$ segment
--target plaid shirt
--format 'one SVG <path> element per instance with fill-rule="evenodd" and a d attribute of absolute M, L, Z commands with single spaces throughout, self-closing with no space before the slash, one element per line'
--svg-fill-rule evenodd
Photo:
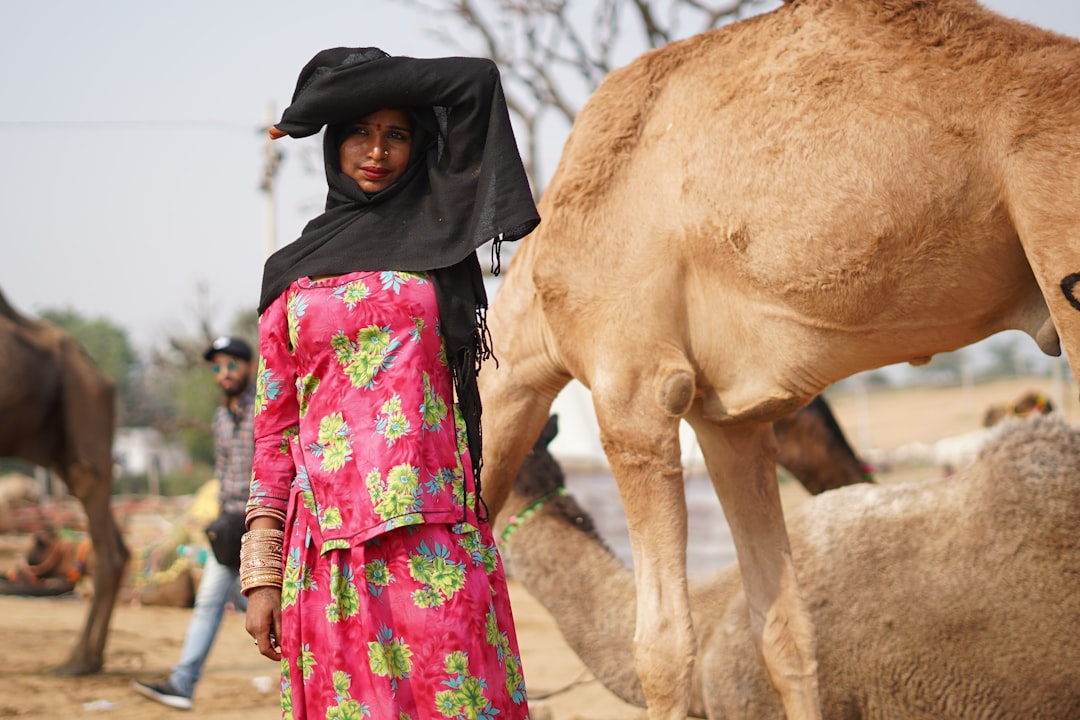
<path fill-rule="evenodd" d="M 221 484 L 219 498 L 222 511 L 244 514 L 249 493 L 254 452 L 254 408 L 256 384 L 253 380 L 239 399 L 239 413 L 235 416 L 225 403 L 216 409 L 213 419 L 213 433 L 215 444 L 215 476 Z"/>

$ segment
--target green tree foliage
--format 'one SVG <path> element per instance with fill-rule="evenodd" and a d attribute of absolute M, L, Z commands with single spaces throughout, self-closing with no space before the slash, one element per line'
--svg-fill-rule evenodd
<path fill-rule="evenodd" d="M 230 333 L 246 339 L 257 353 L 258 323 L 258 315 L 257 311 L 254 307 L 248 310 L 243 310 L 237 313 L 230 327 Z"/>
<path fill-rule="evenodd" d="M 115 382 L 117 389 L 118 426 L 150 426 L 161 432 L 167 440 L 183 447 L 192 459 L 194 468 L 162 478 L 161 485 L 166 494 L 193 492 L 212 472 L 214 449 L 211 427 L 212 417 L 222 395 L 202 354 L 215 336 L 225 332 L 244 338 L 256 348 L 258 316 L 254 308 L 240 312 L 223 328 L 215 328 L 209 319 L 210 311 L 205 288 L 200 288 L 195 311 L 196 331 L 171 336 L 163 347 L 153 348 L 142 358 L 137 354 L 124 329 L 106 318 L 89 318 L 73 309 L 49 309 L 41 313 L 40 318 L 59 327 L 76 340 L 99 368 Z M 119 490 L 143 491 L 146 478 L 120 478 L 117 486 Z"/>
<path fill-rule="evenodd" d="M 257 313 L 253 309 L 239 312 L 225 330 L 213 328 L 208 320 L 201 318 L 198 323 L 199 330 L 190 335 L 175 335 L 169 338 L 166 347 L 152 351 L 142 389 L 152 416 L 148 423 L 185 448 L 195 462 L 213 465 L 214 454 L 211 422 L 214 411 L 221 401 L 221 392 L 202 354 L 215 336 L 225 332 L 244 338 L 255 348 L 257 344 Z"/>
<path fill-rule="evenodd" d="M 62 310 L 47 310 L 40 315 L 43 319 L 60 327 L 81 345 L 87 354 L 102 371 L 116 383 L 118 419 L 121 425 L 128 422 L 134 400 L 132 396 L 132 380 L 138 369 L 138 358 L 124 330 L 114 323 L 104 318 L 87 318 L 71 308 Z"/>
<path fill-rule="evenodd" d="M 779 6 L 779 0 L 510 0 L 486 3 L 479 0 L 404 0 L 426 12 L 431 19 L 429 29 L 441 43 L 469 55 L 482 54 L 497 62 L 502 73 L 507 106 L 518 122 L 518 140 L 526 170 L 537 196 L 552 168 L 539 169 L 540 161 L 561 147 L 578 111 L 607 74 L 645 51 Z"/>

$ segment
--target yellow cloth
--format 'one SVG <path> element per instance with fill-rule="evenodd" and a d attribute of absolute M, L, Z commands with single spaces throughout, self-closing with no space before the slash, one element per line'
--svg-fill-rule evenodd
<path fill-rule="evenodd" d="M 198 522 L 200 526 L 204 527 L 218 515 L 219 509 L 218 497 L 220 490 L 220 481 L 216 479 L 210 479 L 198 490 L 191 505 L 188 510 L 188 515 Z"/>

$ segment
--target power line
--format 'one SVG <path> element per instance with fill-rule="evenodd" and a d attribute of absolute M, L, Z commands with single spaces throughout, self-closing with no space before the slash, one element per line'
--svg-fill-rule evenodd
<path fill-rule="evenodd" d="M 172 131 L 197 128 L 224 131 L 239 131 L 258 134 L 265 132 L 265 127 L 252 124 L 207 120 L 0 120 L 0 130 L 59 130 L 70 131 L 74 129 L 95 130 L 142 129 L 157 130 L 168 130 Z"/>

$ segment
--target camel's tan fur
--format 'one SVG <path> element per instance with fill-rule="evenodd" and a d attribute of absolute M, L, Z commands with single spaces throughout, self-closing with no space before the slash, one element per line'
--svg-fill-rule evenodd
<path fill-rule="evenodd" d="M 0 457 L 18 457 L 54 471 L 84 506 L 95 559 L 92 573 L 94 592 L 85 626 L 67 661 L 57 671 L 68 674 L 85 674 L 101 671 L 111 616 L 129 554 L 111 510 L 115 388 L 111 380 L 97 368 L 73 339 L 54 325 L 21 316 L 0 293 L 0 365 L 5 371 L 0 393 Z"/>
<path fill-rule="evenodd" d="M 1080 715 L 1080 482 L 1074 470 L 1080 462 L 1080 431 L 1055 418 L 1039 417 L 1026 422 L 1012 420 L 967 469 L 948 479 L 882 486 L 863 485 L 831 491 L 806 501 L 789 518 L 788 527 L 803 592 L 817 631 L 823 717 L 833 720 L 1070 720 Z M 645 703 L 631 664 L 635 593 L 631 572 L 602 545 L 589 519 L 571 497 L 548 502 L 508 537 L 503 549 L 512 574 L 552 613 L 567 640 L 598 679 L 627 702 Z M 692 715 L 718 720 L 774 720 L 784 713 L 752 648 L 746 600 L 737 566 L 691 587 L 691 608 L 701 638 L 689 707 Z M 500 522 L 563 483 L 561 471 L 542 445 L 527 460 Z"/>
<path fill-rule="evenodd" d="M 818 719 L 813 627 L 799 596 L 775 481 L 775 444 L 769 424 L 850 373 L 901 361 L 919 362 L 1008 328 L 1026 330 L 1046 352 L 1080 357 L 1080 316 L 1075 294 L 1080 249 L 1080 42 L 995 16 L 970 0 L 801 0 L 755 18 L 652 51 L 608 77 L 580 113 L 540 209 L 543 221 L 518 252 L 488 316 L 500 364 L 480 373 L 485 407 L 485 498 L 496 513 L 556 394 L 573 377 L 591 389 L 605 449 L 626 508 L 639 591 L 635 659 L 653 718 L 684 718 L 695 647 L 685 581 L 685 519 L 677 424 L 684 417 L 695 430 L 734 536 L 759 648 L 791 719 Z"/>

